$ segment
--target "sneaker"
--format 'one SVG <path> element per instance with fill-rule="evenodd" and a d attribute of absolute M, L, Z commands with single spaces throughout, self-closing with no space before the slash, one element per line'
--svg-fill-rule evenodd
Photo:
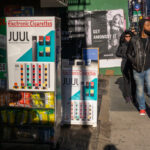
<path fill-rule="evenodd" d="M 146 111 L 144 110 L 140 110 L 140 115 L 146 115 Z"/>

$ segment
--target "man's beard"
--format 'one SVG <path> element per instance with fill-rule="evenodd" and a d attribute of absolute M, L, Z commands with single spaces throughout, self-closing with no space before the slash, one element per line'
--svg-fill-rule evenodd
<path fill-rule="evenodd" d="M 150 36 L 150 31 L 146 30 L 144 30 L 144 33 L 149 36 Z"/>

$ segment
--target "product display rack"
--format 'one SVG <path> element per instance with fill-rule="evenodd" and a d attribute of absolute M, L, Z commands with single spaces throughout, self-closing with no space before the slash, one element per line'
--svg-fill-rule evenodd
<path fill-rule="evenodd" d="M 54 112 L 53 111 L 55 110 L 51 108 L 37 107 L 31 107 L 11 106 L 7 106 L 10 104 L 7 104 L 8 97 L 7 95 L 5 100 L 6 100 L 4 105 L 0 107 L 0 116 L 1 138 L 0 142 L 5 143 L 19 143 L 42 144 L 47 144 L 51 145 L 53 144 L 54 132 L 54 114 L 52 120 L 48 119 L 48 118 L 50 114 L 46 114 L 47 117 L 43 119 L 42 116 L 44 114 L 39 115 L 38 121 L 37 119 L 34 123 L 34 118 L 38 118 L 36 116 L 32 116 L 32 111 L 38 112 L 39 111 L 46 112 L 50 111 Z M 25 119 L 25 114 L 23 113 L 24 111 L 28 113 Z M 43 99 L 43 102 L 47 101 L 45 100 L 47 99 Z M 1 103 L 2 101 L 2 94 L 1 96 Z M 33 105 L 31 98 L 30 101 Z M 29 99 L 25 99 L 23 100 L 27 100 Z M 8 130 L 7 132 L 4 130 Z M 10 97 L 13 99 L 15 98 Z"/>
<path fill-rule="evenodd" d="M 62 87 L 63 96 L 62 94 L 64 112 L 63 113 L 63 124 L 82 125 L 91 125 L 94 127 L 98 126 L 97 125 L 97 121 L 98 101 L 98 62 L 96 61 L 92 61 L 86 64 L 84 60 L 75 60 L 73 63 L 68 60 L 63 59 L 62 64 L 63 65 L 62 72 L 62 81 L 63 79 L 62 85 L 63 89 Z"/>
<path fill-rule="evenodd" d="M 61 118 L 61 40 L 60 19 L 55 17 L 6 17 L 7 23 L 7 54 L 8 82 L 8 91 L 0 92 L 0 126 L 1 142 L 5 143 L 38 144 L 46 144 L 55 146 L 57 142 Z M 16 34 L 18 40 L 14 39 Z"/>

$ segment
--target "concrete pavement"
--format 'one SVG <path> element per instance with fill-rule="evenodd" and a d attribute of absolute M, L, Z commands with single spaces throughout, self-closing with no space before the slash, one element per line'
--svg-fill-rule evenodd
<path fill-rule="evenodd" d="M 148 108 L 148 115 L 144 116 L 140 116 L 138 111 L 136 107 L 131 103 L 132 104 L 126 104 L 122 95 L 121 89 L 123 89 L 123 79 L 120 77 L 110 77 L 109 80 L 110 103 L 110 113 L 109 111 L 110 117 L 109 115 L 111 126 L 111 133 L 110 140 L 112 145 L 114 145 L 114 149 L 119 150 L 150 150 L 150 124 L 149 111 L 150 109 Z M 148 107 L 150 103 L 150 98 L 146 97 Z"/>

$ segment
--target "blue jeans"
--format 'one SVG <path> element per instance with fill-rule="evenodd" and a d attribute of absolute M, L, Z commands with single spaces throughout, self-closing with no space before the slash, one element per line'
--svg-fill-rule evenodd
<path fill-rule="evenodd" d="M 133 71 L 134 77 L 136 84 L 136 94 L 139 105 L 139 109 L 141 110 L 146 109 L 145 103 L 144 90 L 144 80 L 146 83 L 147 87 L 147 91 L 148 93 L 146 94 L 150 95 L 150 69 L 147 70 L 139 73 L 134 70 Z"/>

